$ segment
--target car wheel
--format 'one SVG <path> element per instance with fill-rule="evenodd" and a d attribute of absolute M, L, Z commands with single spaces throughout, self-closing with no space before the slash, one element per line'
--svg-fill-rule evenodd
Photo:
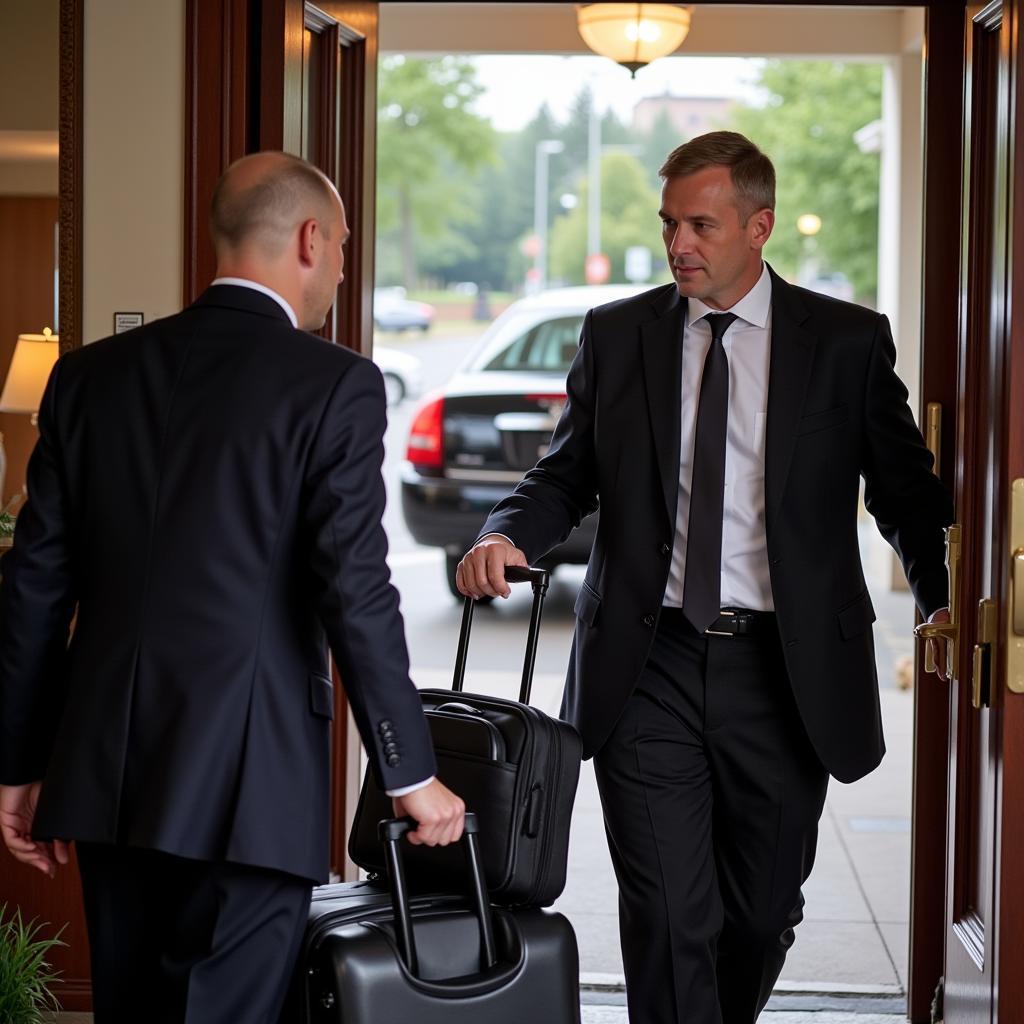
<path fill-rule="evenodd" d="M 386 402 L 389 407 L 399 404 L 406 397 L 406 390 L 403 382 L 399 376 L 390 372 L 385 372 L 383 375 L 385 388 Z"/>
<path fill-rule="evenodd" d="M 423 333 L 426 333 L 430 327 L 430 323 L 423 323 L 418 325 L 418 329 Z"/>
<path fill-rule="evenodd" d="M 463 602 L 464 596 L 458 588 L 456 581 L 456 576 L 457 568 L 461 560 L 461 555 L 451 555 L 446 553 L 445 559 L 446 581 L 451 594 L 458 600 Z M 478 599 L 477 604 L 489 604 L 494 600 L 493 597 L 486 596 Z"/>

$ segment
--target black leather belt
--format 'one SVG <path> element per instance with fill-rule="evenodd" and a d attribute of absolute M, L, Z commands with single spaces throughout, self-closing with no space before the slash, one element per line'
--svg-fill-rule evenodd
<path fill-rule="evenodd" d="M 732 637 L 745 636 L 757 636 L 777 634 L 776 614 L 770 612 L 733 608 L 728 608 L 721 611 L 721 615 L 708 626 L 703 635 Z"/>

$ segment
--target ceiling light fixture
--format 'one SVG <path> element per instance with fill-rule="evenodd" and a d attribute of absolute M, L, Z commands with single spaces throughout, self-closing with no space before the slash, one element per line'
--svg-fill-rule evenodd
<path fill-rule="evenodd" d="M 672 53 L 683 43 L 690 29 L 692 9 L 674 4 L 638 3 L 590 3 L 577 6 L 577 25 L 581 36 L 589 48 L 629 69 L 634 78 L 636 71 L 658 58 Z"/>

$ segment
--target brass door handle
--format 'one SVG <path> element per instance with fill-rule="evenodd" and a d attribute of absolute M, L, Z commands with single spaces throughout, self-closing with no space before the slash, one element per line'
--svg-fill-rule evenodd
<path fill-rule="evenodd" d="M 956 650 L 959 638 L 959 586 L 961 539 L 961 526 L 957 523 L 946 528 L 946 564 L 948 569 L 949 623 L 929 622 L 918 625 L 915 629 L 915 636 L 923 640 L 946 640 L 946 677 L 951 680 L 956 673 L 957 659 Z M 925 665 L 926 671 L 934 671 L 935 667 L 931 654 L 927 651 Z"/>
<path fill-rule="evenodd" d="M 931 622 L 925 622 L 914 628 L 915 636 L 921 639 L 943 639 L 955 642 L 959 634 L 959 626 L 953 623 Z"/>

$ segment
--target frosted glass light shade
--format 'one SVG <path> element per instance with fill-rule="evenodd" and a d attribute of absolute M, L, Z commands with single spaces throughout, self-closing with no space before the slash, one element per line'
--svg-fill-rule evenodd
<path fill-rule="evenodd" d="M 48 332 L 42 334 L 19 334 L 11 364 L 0 399 L 0 412 L 33 414 L 38 411 L 45 386 L 59 353 L 59 336 Z"/>
<path fill-rule="evenodd" d="M 577 25 L 581 36 L 591 50 L 627 67 L 634 75 L 638 69 L 658 58 L 674 52 L 684 41 L 689 31 L 691 19 L 691 9 L 672 4 L 636 3 L 592 3 L 577 6 Z"/>

